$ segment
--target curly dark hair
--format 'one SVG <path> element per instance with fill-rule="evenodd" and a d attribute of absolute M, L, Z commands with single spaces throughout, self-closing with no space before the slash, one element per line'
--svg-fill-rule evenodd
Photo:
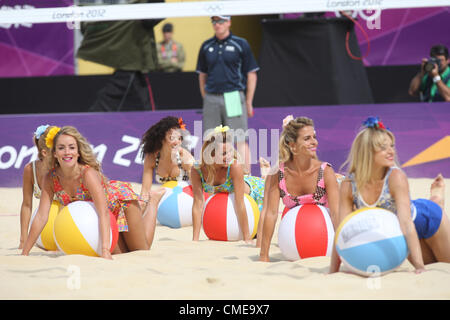
<path fill-rule="evenodd" d="M 180 127 L 178 117 L 168 116 L 163 118 L 155 124 L 148 129 L 144 134 L 142 138 L 141 144 L 143 145 L 142 152 L 142 158 L 144 158 L 145 154 L 154 153 L 158 151 L 162 148 L 162 144 L 167 132 L 172 129 L 179 129 Z"/>

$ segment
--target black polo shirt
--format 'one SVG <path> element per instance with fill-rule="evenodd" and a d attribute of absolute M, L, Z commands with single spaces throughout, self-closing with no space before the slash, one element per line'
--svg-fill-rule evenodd
<path fill-rule="evenodd" d="M 202 45 L 198 57 L 196 73 L 204 73 L 208 74 L 205 90 L 210 93 L 221 93 L 239 90 L 245 90 L 247 79 L 247 72 L 260 70 L 255 60 L 248 42 L 243 38 L 235 36 L 230 32 L 229 36 L 222 40 L 217 39 L 215 36 L 207 40 Z"/>

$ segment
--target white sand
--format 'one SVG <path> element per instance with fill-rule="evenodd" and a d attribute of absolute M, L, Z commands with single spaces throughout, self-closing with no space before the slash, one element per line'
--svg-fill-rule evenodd
<path fill-rule="evenodd" d="M 277 228 L 274 235 L 270 252 L 271 263 L 258 262 L 259 249 L 240 242 L 220 242 L 208 240 L 202 232 L 200 242 L 192 242 L 192 227 L 173 229 L 161 226 L 157 227 L 154 243 L 150 251 L 142 251 L 113 256 L 114 261 L 77 255 L 66 256 L 56 252 L 47 252 L 35 247 L 28 257 L 22 256 L 17 248 L 19 241 L 19 213 L 22 197 L 20 188 L 2 188 L 0 194 L 0 299 L 206 299 L 416 299 L 450 299 L 450 264 L 437 263 L 426 266 L 428 271 L 419 275 L 413 273 L 413 267 L 407 261 L 394 272 L 378 278 L 365 278 L 346 272 L 328 275 L 329 258 L 323 257 L 306 259 L 295 262 L 285 261 L 277 245 Z M 411 196 L 428 198 L 431 179 L 410 179 Z M 446 179 L 446 213 L 450 212 L 450 180 Z M 137 192 L 140 188 L 139 184 L 133 184 Z"/>

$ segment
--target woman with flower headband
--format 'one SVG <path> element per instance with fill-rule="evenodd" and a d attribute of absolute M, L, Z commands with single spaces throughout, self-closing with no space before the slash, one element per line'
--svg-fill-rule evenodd
<path fill-rule="evenodd" d="M 110 227 L 109 210 L 116 218 L 119 232 L 119 241 L 113 253 L 120 253 L 138 250 L 150 250 L 154 235 L 156 223 L 156 207 L 150 205 L 143 214 L 139 205 L 137 196 L 133 191 L 129 183 L 107 179 L 101 172 L 100 164 L 97 160 L 89 143 L 74 127 L 66 126 L 61 128 L 54 127 L 46 134 L 46 145 L 51 151 L 49 161 L 51 170 L 45 175 L 38 211 L 23 249 L 22 254 L 27 255 L 47 222 L 50 206 L 54 196 L 61 204 L 65 206 L 74 201 L 93 201 L 99 216 L 100 238 L 103 258 L 111 259 L 111 254 L 109 250 L 110 236 Z"/>
<path fill-rule="evenodd" d="M 264 184 L 264 179 L 248 175 L 244 175 L 242 164 L 238 162 L 238 155 L 232 143 L 233 139 L 229 127 L 220 125 L 214 129 L 206 139 L 202 147 L 201 162 L 195 164 L 191 170 L 191 180 L 194 197 L 194 201 L 192 210 L 193 220 L 193 240 L 198 242 L 201 228 L 201 219 L 204 202 L 204 197 L 203 192 L 211 194 L 222 192 L 235 194 L 235 208 L 238 222 L 243 234 L 245 243 L 251 243 L 252 239 L 249 229 L 244 199 L 244 193 L 249 194 L 256 202 L 261 211 L 263 206 Z"/>
<path fill-rule="evenodd" d="M 171 116 L 167 116 L 149 128 L 142 137 L 142 152 L 144 163 L 143 175 L 142 180 L 141 198 L 144 202 L 151 201 L 150 192 L 153 180 L 153 173 L 155 173 L 155 181 L 162 184 L 168 181 L 184 181 L 188 182 L 190 179 L 190 172 L 194 159 L 192 155 L 182 147 L 183 138 L 187 133 L 182 118 L 178 118 Z M 164 193 L 164 188 L 155 192 Z"/>
<path fill-rule="evenodd" d="M 318 160 L 316 152 L 318 144 L 313 120 L 305 117 L 296 117 L 288 116 L 283 121 L 283 131 L 280 138 L 279 156 L 280 160 L 279 169 L 276 174 L 269 176 L 266 189 L 267 206 L 262 229 L 262 235 L 260 257 L 260 261 L 269 261 L 269 249 L 278 215 L 280 197 L 285 206 L 290 209 L 296 206 L 307 204 L 321 205 L 329 209 L 330 216 L 334 226 L 337 218 L 339 199 L 339 188 L 335 173 L 330 164 Z"/>
<path fill-rule="evenodd" d="M 407 176 L 397 165 L 394 134 L 384 126 L 378 117 L 369 117 L 363 124 L 363 128 L 357 135 L 354 140 L 347 160 L 343 166 L 348 166 L 348 176 L 341 184 L 340 193 L 339 218 L 340 222 L 355 209 L 366 207 L 380 207 L 388 210 L 396 214 L 399 220 L 401 229 L 406 239 L 410 255 L 409 259 L 418 274 L 425 270 L 423 265 L 435 262 L 450 262 L 450 226 L 448 218 L 443 212 L 444 204 L 444 180 L 440 173 L 431 186 L 431 199 L 419 199 L 411 201 Z M 330 267 L 330 273 L 339 271 L 340 259 L 334 247 Z"/>
<path fill-rule="evenodd" d="M 25 165 L 23 175 L 23 183 L 22 187 L 23 199 L 20 214 L 20 221 L 21 229 L 19 249 L 22 249 L 28 235 L 28 230 L 31 217 L 32 205 L 32 200 L 33 196 L 37 199 L 39 199 L 41 195 L 41 187 L 43 184 L 43 178 L 50 168 L 47 165 L 46 157 L 50 154 L 50 150 L 45 146 L 45 139 L 46 135 L 53 126 L 47 125 L 40 125 L 33 134 L 33 141 L 37 149 L 37 155 L 38 159 Z"/>

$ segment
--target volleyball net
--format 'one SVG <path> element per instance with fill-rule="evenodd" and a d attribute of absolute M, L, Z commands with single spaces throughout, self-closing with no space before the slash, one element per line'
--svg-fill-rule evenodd
<path fill-rule="evenodd" d="M 126 20 L 154 19 L 184 17 L 195 17 L 219 15 L 229 15 L 233 16 L 275 14 L 298 12 L 306 13 L 311 12 L 343 11 L 356 10 L 377 10 L 430 7 L 441 7 L 450 5 L 450 0 L 318 0 L 229 0 L 227 1 L 201 1 L 158 3 L 79 6 L 48 8 L 18 8 L 14 10 L 0 10 L 0 23 L 58 23 L 78 21 L 103 21 Z"/>

